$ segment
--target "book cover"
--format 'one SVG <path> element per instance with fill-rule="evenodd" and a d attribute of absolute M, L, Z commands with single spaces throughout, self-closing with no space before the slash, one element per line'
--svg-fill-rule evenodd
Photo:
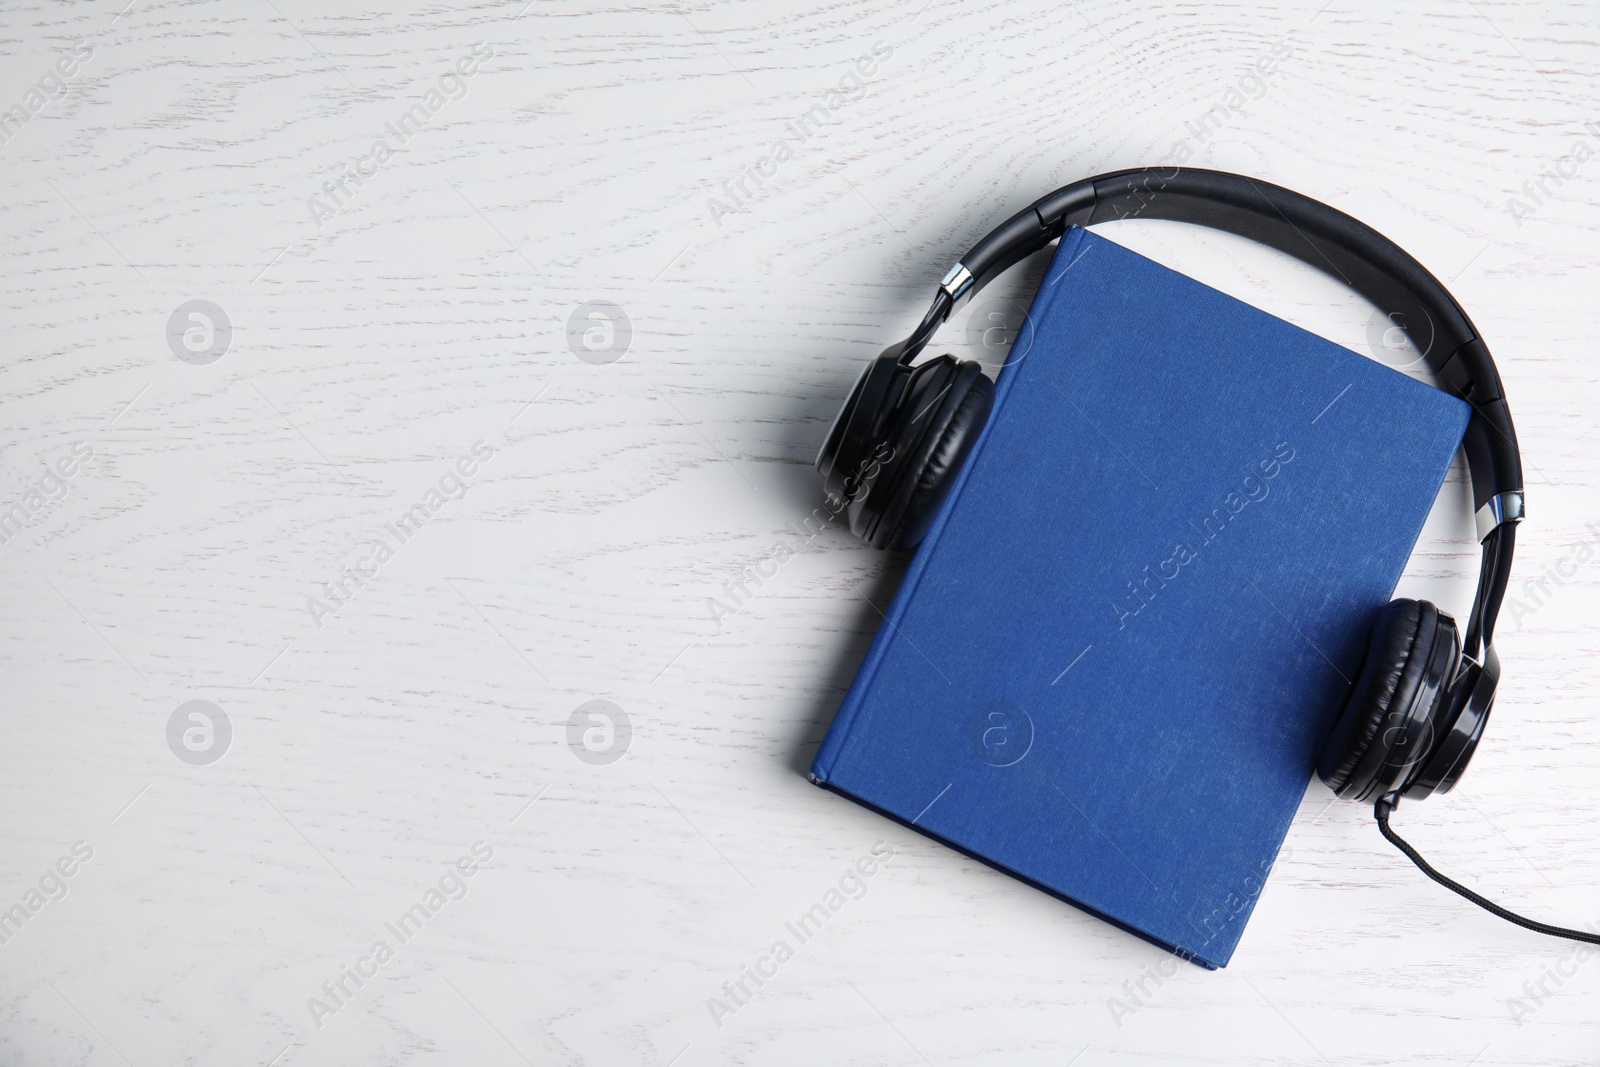
<path fill-rule="evenodd" d="M 1073 228 L 1061 241 L 998 385 L 994 414 L 910 567 L 813 763 L 812 779 L 1208 968 L 1230 960 L 1312 773 L 1317 750 L 1362 664 L 1371 618 L 1391 596 L 1468 423 L 1467 404 L 1085 231 Z"/>

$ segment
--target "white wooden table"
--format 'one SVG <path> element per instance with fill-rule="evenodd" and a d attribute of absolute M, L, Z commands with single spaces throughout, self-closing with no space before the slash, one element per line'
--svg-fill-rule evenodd
<path fill-rule="evenodd" d="M 1600 923 L 1600 596 L 1596 298 L 1600 11 L 1589 4 L 1451 0 L 1422 15 L 1383 4 L 799 3 L 607 7 L 543 0 L 365 8 L 290 0 L 23 0 L 0 12 L 4 248 L 0 455 L 0 659 L 6 735 L 0 751 L 0 909 L 19 905 L 0 949 L 0 1064 L 611 1064 L 1580 1064 L 1600 1058 L 1600 961 L 1489 918 L 1422 878 L 1354 807 L 1314 783 L 1231 967 L 1162 974 L 1162 952 L 805 782 L 805 770 L 904 563 L 827 529 L 726 619 L 707 605 L 821 501 L 811 456 L 860 363 L 908 330 L 945 267 L 989 227 L 1055 184 L 1179 154 L 1303 190 L 1368 220 L 1450 282 L 1497 352 L 1525 448 L 1530 513 L 1499 646 L 1507 671 L 1491 733 L 1455 794 L 1403 810 L 1398 823 L 1438 864 L 1510 906 L 1568 923 Z M 1101 231 L 1229 292 L 1400 367 L 1364 303 L 1276 253 L 1164 223 Z M 1464 611 L 1476 563 L 1459 470 L 1441 498 L 1401 590 Z M 787 928 L 877 844 L 893 855 L 794 957 L 762 964 Z M 977 355 L 990 299 L 1025 297 L 1041 265 L 1018 270 L 944 331 L 938 349 Z M 628 730 L 569 720 L 596 699 L 623 711 Z M 1542 596 L 1522 583 L 1566 574 Z"/>

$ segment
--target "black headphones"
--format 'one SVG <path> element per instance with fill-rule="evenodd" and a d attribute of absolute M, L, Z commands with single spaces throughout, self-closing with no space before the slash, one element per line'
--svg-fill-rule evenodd
<path fill-rule="evenodd" d="M 911 365 L 953 311 L 1005 270 L 1058 239 L 1071 227 L 1138 218 L 1187 222 L 1239 235 L 1284 251 L 1348 284 L 1405 330 L 1445 389 L 1474 409 L 1463 439 L 1482 554 L 1479 581 L 1464 640 L 1452 618 L 1427 601 L 1397 599 L 1378 612 L 1361 672 L 1321 751 L 1316 772 L 1338 797 L 1373 802 L 1381 831 L 1429 876 L 1478 904 L 1529 929 L 1600 944 L 1596 935 L 1537 923 L 1507 912 L 1433 870 L 1389 826 L 1389 815 L 1402 796 L 1421 798 L 1453 788 L 1483 735 L 1501 670 L 1491 639 L 1512 566 L 1516 524 L 1523 518 L 1523 479 L 1515 430 L 1493 359 L 1466 313 L 1438 280 L 1396 244 L 1352 217 L 1306 196 L 1240 175 L 1192 168 L 1158 167 L 1115 172 L 1066 185 L 1033 203 L 984 237 L 945 275 L 927 313 L 910 337 L 890 347 L 864 368 L 815 460 L 830 499 L 855 533 L 878 549 L 918 545 L 988 420 L 995 390 L 978 363 L 943 355 Z"/>

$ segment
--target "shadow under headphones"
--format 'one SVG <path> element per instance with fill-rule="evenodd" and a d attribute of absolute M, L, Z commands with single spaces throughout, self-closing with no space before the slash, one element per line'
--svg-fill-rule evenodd
<path fill-rule="evenodd" d="M 1464 310 L 1437 279 L 1405 251 L 1370 227 L 1319 201 L 1246 176 L 1192 168 L 1160 167 L 1120 171 L 1079 181 L 1047 194 L 982 238 L 944 277 L 924 318 L 909 337 L 891 346 L 863 369 L 815 460 L 830 499 L 839 503 L 852 532 L 877 548 L 910 548 L 918 544 L 982 431 L 993 406 L 994 388 L 978 363 L 943 355 L 911 365 L 952 312 L 1005 270 L 1062 237 L 1068 228 L 1130 218 L 1180 221 L 1232 233 L 1288 253 L 1349 285 L 1405 330 L 1445 390 L 1469 402 L 1473 411 L 1463 439 L 1482 554 L 1478 585 L 1464 639 L 1453 618 L 1425 600 L 1394 599 L 1375 618 L 1362 670 L 1319 755 L 1317 774 L 1338 797 L 1374 803 L 1379 830 L 1428 876 L 1481 907 L 1535 932 L 1600 944 L 1598 935 L 1536 922 L 1503 909 L 1436 871 L 1389 827 L 1389 816 L 1402 797 L 1422 798 L 1452 789 L 1479 743 L 1493 703 L 1501 666 L 1490 641 L 1512 567 L 1516 524 L 1523 518 L 1523 478 L 1515 430 L 1493 359 Z"/>

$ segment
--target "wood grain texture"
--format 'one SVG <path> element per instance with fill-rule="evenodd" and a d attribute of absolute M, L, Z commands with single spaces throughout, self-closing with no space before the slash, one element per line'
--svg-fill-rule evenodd
<path fill-rule="evenodd" d="M 0 110 L 19 102 L 81 41 L 94 53 L 0 148 L 5 170 L 0 509 L 20 501 L 77 441 L 95 455 L 0 551 L 0 663 L 8 741 L 0 751 L 0 908 L 20 900 L 77 840 L 94 854 L 0 951 L 0 1062 L 8 1064 L 1059 1064 L 1581 1064 L 1600 1057 L 1600 963 L 1476 912 L 1422 878 L 1376 835 L 1368 814 L 1313 785 L 1232 966 L 1215 974 L 1184 966 L 1121 1017 L 1110 1004 L 1166 958 L 1157 950 L 804 782 L 807 766 L 905 564 L 827 529 L 719 627 L 706 604 L 821 502 L 810 456 L 861 362 L 909 328 L 945 266 L 993 224 L 1057 183 L 1166 157 L 1187 137 L 1195 164 L 1245 171 L 1324 199 L 1372 222 L 1450 283 L 1498 354 L 1527 458 L 1531 510 L 1500 645 L 1507 672 L 1491 734 L 1459 790 L 1396 818 L 1435 862 L 1512 907 L 1571 923 L 1600 923 L 1600 729 L 1591 692 L 1600 675 L 1600 543 L 1595 306 L 1600 160 L 1583 162 L 1520 220 L 1507 201 L 1593 134 L 1600 15 L 1591 4 L 1464 0 L 1417 11 L 1352 0 L 1285 5 L 803 0 L 651 7 L 544 0 L 331 8 L 296 0 L 33 0 L 0 11 Z M 1107 235 L 1362 352 L 1372 309 L 1297 263 L 1225 237 L 1136 222 Z M 720 1027 L 706 1006 L 880 839 L 896 857 Z M 1440 499 L 1401 589 L 1462 611 L 1475 567 L 1460 471 Z M 481 440 L 493 457 L 322 626 L 306 606 Z M 168 716 L 191 698 L 222 706 L 235 733 L 225 758 L 196 768 L 168 750 Z M 624 758 L 591 767 L 567 747 L 568 716 L 589 699 L 614 700 L 634 726 Z M 235 330 L 222 359 L 195 367 L 168 349 L 168 316 L 193 298 L 221 305 Z M 626 309 L 632 345 L 615 363 L 585 363 L 568 346 L 568 317 L 592 299 Z M 320 225 L 308 203 L 421 101 L 427 120 Z M 385 931 L 480 840 L 494 856 L 403 945 Z M 828 115 L 739 209 L 723 216 L 710 205 L 819 104 Z M 383 938 L 397 951 L 319 1027 L 306 1003 Z M 1201 139 L 1189 132 L 1281 41 L 1291 57 Z M 476 46 L 489 50 L 457 95 L 439 83 Z M 1026 295 L 1037 264 L 999 282 L 993 297 Z M 974 354 L 964 318 L 941 335 L 951 352 Z M 1558 566 L 1571 574 L 1538 598 L 1522 584 Z M 853 63 L 888 52 L 856 88 Z"/>

